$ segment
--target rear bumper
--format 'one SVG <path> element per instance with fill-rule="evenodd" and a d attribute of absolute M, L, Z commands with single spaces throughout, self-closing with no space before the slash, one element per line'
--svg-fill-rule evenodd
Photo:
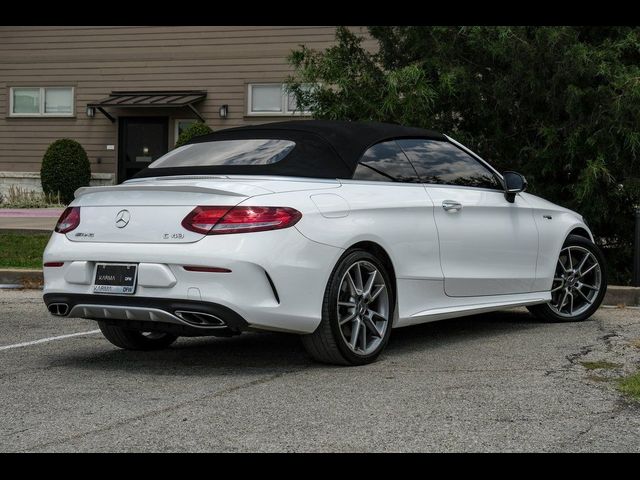
<path fill-rule="evenodd" d="M 197 242 L 181 244 L 151 244 L 84 242 L 71 242 L 63 235 L 54 233 L 44 253 L 44 262 L 64 262 L 63 267 L 44 267 L 44 291 L 46 304 L 54 303 L 51 298 L 64 297 L 77 306 L 76 298 L 84 299 L 86 305 L 98 305 L 109 297 L 113 297 L 113 308 L 102 314 L 93 307 L 77 311 L 72 314 L 85 318 L 125 321 L 150 321 L 150 314 L 136 308 L 157 308 L 171 311 L 171 302 L 186 302 L 190 305 L 203 305 L 207 308 L 226 309 L 223 313 L 231 312 L 244 321 L 231 326 L 240 329 L 254 329 L 308 333 L 312 333 L 320 322 L 323 297 L 329 276 L 343 250 L 309 240 L 294 228 L 245 234 L 209 236 Z M 93 293 L 94 266 L 99 262 L 138 263 L 138 284 L 134 295 L 106 295 Z M 183 268 L 190 265 L 225 268 L 231 271 L 226 273 L 188 271 Z M 179 324 L 161 312 L 155 315 L 165 317 L 163 324 Z"/>
<path fill-rule="evenodd" d="M 67 294 L 56 294 L 50 293 L 43 296 L 45 303 L 53 315 L 65 317 L 76 317 L 104 321 L 117 325 L 153 331 L 164 331 L 185 336 L 218 335 L 234 335 L 248 329 L 248 322 L 233 310 L 217 303 L 147 297 L 128 297 L 115 295 Z"/>

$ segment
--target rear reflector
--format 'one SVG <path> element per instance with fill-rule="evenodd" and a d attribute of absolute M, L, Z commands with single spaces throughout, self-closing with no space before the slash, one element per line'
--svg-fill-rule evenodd
<path fill-rule="evenodd" d="M 231 273 L 231 270 L 229 269 L 218 267 L 191 266 L 184 266 L 183 268 L 188 271 L 199 272 L 222 273 Z"/>
<path fill-rule="evenodd" d="M 77 228 L 80 222 L 80 207 L 67 207 L 63 212 L 60 217 L 55 227 L 55 232 L 64 234 L 69 232 Z"/>
<path fill-rule="evenodd" d="M 246 206 L 227 207 L 219 206 L 198 206 L 186 216 L 181 225 L 187 230 L 207 235 L 254 232 L 286 228 L 292 226 L 299 221 L 302 215 L 299 211 L 288 207 L 268 207 Z"/>
<path fill-rule="evenodd" d="M 46 262 L 48 263 L 44 263 L 44 267 L 62 267 L 64 264 L 64 262 Z"/>

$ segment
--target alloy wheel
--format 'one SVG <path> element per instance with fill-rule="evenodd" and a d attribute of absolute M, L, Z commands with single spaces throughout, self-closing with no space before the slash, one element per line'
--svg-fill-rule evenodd
<path fill-rule="evenodd" d="M 383 276 L 377 268 L 370 262 L 362 260 L 352 264 L 342 277 L 338 294 L 337 310 L 340 332 L 346 344 L 351 351 L 359 355 L 368 355 L 375 352 L 385 336 L 386 331 L 389 326 L 389 292 Z"/>
<path fill-rule="evenodd" d="M 557 264 L 551 291 L 552 298 L 548 305 L 557 315 L 568 318 L 578 316 L 588 310 L 597 298 L 602 286 L 602 273 L 600 265 L 594 254 L 586 248 L 579 246 L 567 246 L 561 250 Z"/>

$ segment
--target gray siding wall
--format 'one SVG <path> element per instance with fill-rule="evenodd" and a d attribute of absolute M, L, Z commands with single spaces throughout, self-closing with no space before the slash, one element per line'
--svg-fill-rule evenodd
<path fill-rule="evenodd" d="M 81 143 L 89 155 L 94 173 L 115 173 L 117 158 L 117 127 L 97 111 L 95 118 L 88 118 L 85 112 L 87 104 L 107 96 L 113 90 L 208 90 L 207 99 L 196 106 L 213 129 L 284 119 L 246 116 L 246 84 L 252 82 L 275 82 L 285 80 L 291 69 L 286 60 L 287 55 L 302 43 L 312 48 L 322 49 L 334 44 L 335 27 L 220 26 L 216 27 L 70 27 L 40 26 L 36 27 L 0 27 L 0 172 L 37 172 L 47 146 L 56 139 L 66 137 L 75 139 Z M 9 118 L 9 88 L 13 86 L 57 86 L 75 86 L 75 116 L 71 118 Z M 173 142 L 173 119 L 194 117 L 187 109 L 115 112 L 130 115 L 167 115 L 171 117 L 169 127 L 169 145 Z M 229 117 L 225 120 L 219 118 L 218 109 L 223 104 L 229 104 Z M 115 150 L 107 150 L 105 145 L 115 145 Z M 357 31 L 365 31 L 359 27 L 352 27 Z"/>

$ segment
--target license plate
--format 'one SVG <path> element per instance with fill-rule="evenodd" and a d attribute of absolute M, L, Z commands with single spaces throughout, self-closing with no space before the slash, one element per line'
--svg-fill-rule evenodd
<path fill-rule="evenodd" d="M 137 280 L 137 264 L 126 264 L 104 263 L 97 264 L 93 289 L 94 293 L 129 294 L 134 294 Z"/>

